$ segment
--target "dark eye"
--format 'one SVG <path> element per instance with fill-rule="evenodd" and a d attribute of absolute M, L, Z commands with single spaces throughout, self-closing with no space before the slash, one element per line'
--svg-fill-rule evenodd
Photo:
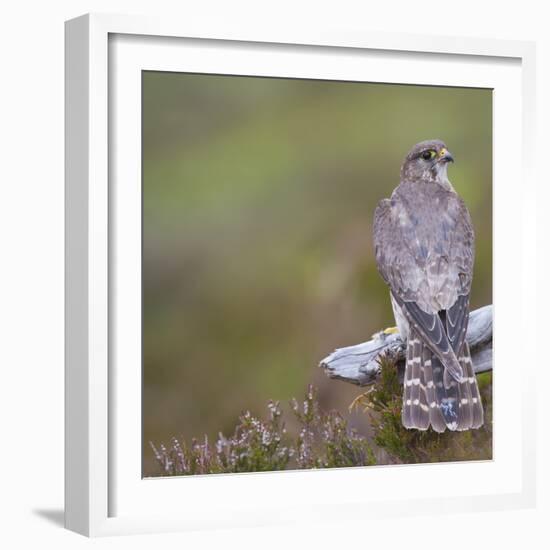
<path fill-rule="evenodd" d="M 434 158 L 436 154 L 435 151 L 431 150 L 427 150 L 422 153 L 421 156 L 424 160 L 430 160 Z"/>

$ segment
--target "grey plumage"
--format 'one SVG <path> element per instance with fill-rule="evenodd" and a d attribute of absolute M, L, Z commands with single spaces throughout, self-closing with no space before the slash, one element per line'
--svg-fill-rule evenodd
<path fill-rule="evenodd" d="M 378 270 L 390 288 L 390 295 L 399 330 L 403 339 L 408 339 L 402 418 L 405 427 L 426 430 L 430 424 L 435 431 L 475 429 L 483 424 L 483 411 L 468 347 L 465 342 L 474 259 L 474 234 L 469 212 L 447 178 L 447 165 L 453 160 L 444 143 L 438 140 L 416 144 L 406 157 L 401 170 L 401 182 L 390 198 L 380 201 L 374 215 L 374 241 Z"/>

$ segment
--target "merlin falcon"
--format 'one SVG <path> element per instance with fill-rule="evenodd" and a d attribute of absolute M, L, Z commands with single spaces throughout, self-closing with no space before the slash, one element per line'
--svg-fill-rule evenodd
<path fill-rule="evenodd" d="M 474 266 L 474 233 L 468 209 L 451 184 L 447 175 L 448 164 L 455 160 L 441 140 L 430 140 L 416 144 L 407 155 L 401 168 L 400 183 L 389 199 L 380 200 L 374 215 L 374 244 L 378 270 L 390 289 L 390 297 L 398 330 L 407 347 L 402 410 L 402 423 L 406 428 L 424 430 L 431 426 L 436 432 L 469 430 L 483 425 L 483 408 L 469 349 L 465 339 L 469 316 L 469 300 Z"/>

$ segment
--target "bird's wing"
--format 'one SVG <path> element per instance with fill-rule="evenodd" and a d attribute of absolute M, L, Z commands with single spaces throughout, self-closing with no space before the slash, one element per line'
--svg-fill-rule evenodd
<path fill-rule="evenodd" d="M 393 294 L 396 301 L 412 327 L 414 327 L 421 337 L 426 346 L 440 359 L 448 372 L 456 381 L 460 381 L 463 375 L 463 370 L 459 362 L 455 351 L 446 333 L 444 322 L 439 314 L 428 313 L 422 310 L 416 302 L 402 300 L 394 294 Z M 450 379 L 447 379 L 445 386 L 448 388 L 450 383 Z"/>
<path fill-rule="evenodd" d="M 469 317 L 469 299 L 472 281 L 475 249 L 474 244 L 474 231 L 468 210 L 461 198 L 454 194 L 451 198 L 447 214 L 453 217 L 454 225 L 448 252 L 450 258 L 449 263 L 451 267 L 449 283 L 456 290 L 457 299 L 446 309 L 445 318 L 447 335 L 455 353 L 458 357 L 464 344 Z"/>
<path fill-rule="evenodd" d="M 424 251 L 417 250 L 412 236 L 414 222 L 410 220 L 405 208 L 401 202 L 393 198 L 381 200 L 375 211 L 373 234 L 376 260 L 379 272 L 394 294 L 405 301 L 418 302 L 422 297 L 422 287 L 426 286 L 427 280 L 425 271 L 422 267 L 422 256 Z"/>
<path fill-rule="evenodd" d="M 457 380 L 462 374 L 462 370 L 455 356 L 463 345 L 468 314 L 468 300 L 473 264 L 473 232 L 466 207 L 455 194 L 438 193 L 436 188 L 431 195 L 431 201 L 421 201 L 412 207 L 407 202 L 407 196 L 397 194 L 379 203 L 374 215 L 374 243 L 378 269 L 407 318 L 417 329 L 425 342 L 440 359 L 452 376 Z"/>

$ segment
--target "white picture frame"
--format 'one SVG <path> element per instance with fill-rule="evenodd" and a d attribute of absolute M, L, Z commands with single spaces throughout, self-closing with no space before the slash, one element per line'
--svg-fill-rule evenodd
<path fill-rule="evenodd" d="M 353 33 L 279 30 L 272 36 L 253 28 L 215 32 L 189 22 L 119 15 L 86 15 L 66 22 L 66 528 L 90 536 L 258 525 L 297 521 L 359 520 L 363 517 L 408 515 L 422 509 L 422 514 L 527 507 L 535 505 L 535 425 L 527 420 L 535 414 L 534 348 L 515 349 L 525 362 L 519 382 L 513 374 L 513 359 L 499 352 L 499 344 L 524 329 L 535 314 L 535 289 L 522 268 L 537 255 L 529 233 L 534 232 L 536 189 L 530 175 L 534 137 L 534 43 L 391 34 L 373 32 Z M 141 70 L 153 69 L 375 81 L 494 87 L 495 291 L 495 434 L 494 460 L 487 463 L 416 465 L 142 480 L 141 474 L 140 435 L 140 302 L 134 298 L 140 283 L 140 252 L 139 93 L 136 79 Z M 506 270 L 498 268 L 506 259 L 505 243 L 513 243 L 521 253 L 521 262 Z M 291 505 L 305 495 L 311 502 L 299 512 Z M 510 284 L 517 290 L 514 297 L 503 299 Z M 500 405 L 516 398 L 515 410 Z M 428 66 L 438 67 L 438 71 L 417 71 Z M 505 220 L 514 212 L 515 226 Z M 123 186 L 113 185 L 117 181 L 131 182 Z M 356 491 L 362 483 L 369 491 Z"/>

